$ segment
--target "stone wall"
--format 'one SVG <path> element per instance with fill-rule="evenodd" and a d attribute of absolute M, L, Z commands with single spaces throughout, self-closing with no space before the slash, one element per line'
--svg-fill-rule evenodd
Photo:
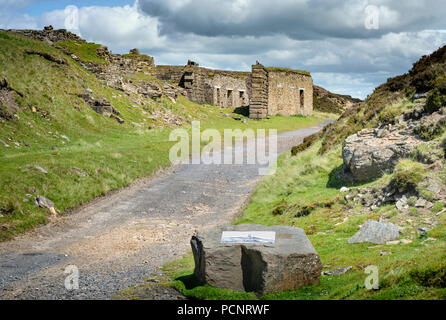
<path fill-rule="evenodd" d="M 105 46 L 101 46 L 98 50 L 98 56 L 100 56 L 108 61 L 108 63 L 104 65 L 95 65 L 91 71 L 100 79 L 106 82 L 110 87 L 121 87 L 121 84 L 123 77 L 138 73 L 153 74 L 154 70 L 154 58 L 146 55 L 128 55 L 110 54 Z"/>
<path fill-rule="evenodd" d="M 217 70 L 199 67 L 196 63 L 189 61 L 186 66 L 156 66 L 156 77 L 161 80 L 165 80 L 178 85 L 186 89 L 187 93 L 188 99 L 197 103 L 207 103 L 222 107 L 232 107 L 234 108 L 249 105 L 249 99 L 251 92 L 251 82 L 250 73 L 246 72 L 241 72 Z"/>
<path fill-rule="evenodd" d="M 156 68 L 156 77 L 161 80 L 167 81 L 173 83 L 178 84 L 182 83 L 182 81 L 184 74 L 185 70 L 185 66 L 177 66 L 161 65 L 157 65 Z"/>
<path fill-rule="evenodd" d="M 266 69 L 263 65 L 257 63 L 257 64 L 252 66 L 252 93 L 249 111 L 251 120 L 252 118 L 257 120 L 266 118 L 268 113 L 268 73 Z"/>
<path fill-rule="evenodd" d="M 249 105 L 249 96 L 248 89 L 247 80 L 242 78 L 237 78 L 220 74 L 216 74 L 213 79 L 210 80 L 212 97 L 211 103 L 216 106 L 224 107 L 229 108 L 235 108 Z"/>
<path fill-rule="evenodd" d="M 284 69 L 272 69 L 267 69 L 268 73 L 268 115 L 275 115 L 279 114 L 284 116 L 299 115 L 311 116 L 313 112 L 313 82 L 311 76 L 299 71 Z"/>

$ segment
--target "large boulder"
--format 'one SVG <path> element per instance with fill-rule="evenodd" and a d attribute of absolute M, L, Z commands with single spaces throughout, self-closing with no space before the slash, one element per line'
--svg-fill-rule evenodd
<path fill-rule="evenodd" d="M 305 233 L 302 229 L 280 226 L 241 225 L 217 228 L 197 234 L 192 238 L 191 243 L 195 261 L 195 275 L 202 283 L 216 287 L 240 291 L 253 292 L 260 295 L 267 293 L 278 292 L 289 290 L 296 290 L 303 286 L 319 284 L 322 267 L 320 258 Z M 221 244 L 222 231 L 276 231 L 276 239 L 274 244 Z"/>
<path fill-rule="evenodd" d="M 345 141 L 342 152 L 345 166 L 348 172 L 352 174 L 355 181 L 367 181 L 381 177 L 385 173 L 391 173 L 400 159 L 408 157 L 411 155 L 416 147 L 421 141 L 414 136 L 394 129 L 384 129 L 365 129 L 347 138 Z"/>
<path fill-rule="evenodd" d="M 353 237 L 348 240 L 348 243 L 364 243 L 385 244 L 386 242 L 395 240 L 399 238 L 399 234 L 400 228 L 392 223 L 387 223 L 379 222 L 372 220 L 368 220 Z"/>

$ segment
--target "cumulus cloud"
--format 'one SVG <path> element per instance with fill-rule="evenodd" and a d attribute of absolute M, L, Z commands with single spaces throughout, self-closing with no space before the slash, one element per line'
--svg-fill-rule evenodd
<path fill-rule="evenodd" d="M 296 68 L 312 72 L 315 82 L 333 91 L 363 98 L 389 77 L 406 72 L 419 57 L 429 53 L 446 43 L 446 31 L 436 27 L 443 2 L 430 0 L 407 1 L 395 3 L 386 0 L 366 1 L 335 0 L 331 1 L 311 0 L 283 0 L 279 1 L 249 0 L 218 1 L 214 0 L 139 0 L 133 5 L 111 7 L 101 6 L 79 7 L 78 23 L 73 32 L 80 34 L 87 40 L 105 44 L 114 52 L 123 53 L 135 47 L 147 54 L 155 56 L 156 64 L 185 64 L 188 59 L 196 60 L 200 65 L 213 68 L 247 71 L 257 59 L 266 65 Z M 51 23 L 55 28 L 66 28 L 67 13 L 64 9 L 47 12 L 38 17 L 22 15 L 0 17 L 0 28 L 40 28 Z M 376 5 L 381 12 L 380 21 L 382 30 L 365 30 L 363 9 L 370 4 Z"/>
<path fill-rule="evenodd" d="M 205 36 L 238 35 L 244 36 L 251 35 L 255 36 L 277 34 L 284 34 L 294 39 L 313 39 L 329 37 L 346 38 L 362 38 L 379 37 L 390 32 L 413 31 L 444 26 L 444 19 L 443 14 L 446 10 L 446 2 L 438 0 L 414 0 L 402 1 L 380 0 L 332 0 L 328 1 L 312 0 L 283 0 L 279 1 L 257 0 L 139 0 L 139 6 L 141 10 L 151 16 L 160 18 L 162 33 L 180 32 L 185 33 L 189 32 Z M 365 28 L 365 21 L 367 17 L 366 8 L 370 5 L 376 6 L 380 15 L 380 25 L 378 30 L 369 30 Z"/>

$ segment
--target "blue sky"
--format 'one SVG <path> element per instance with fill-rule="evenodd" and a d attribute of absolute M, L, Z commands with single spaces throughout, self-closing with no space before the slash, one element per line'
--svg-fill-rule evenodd
<path fill-rule="evenodd" d="M 59 0 L 49 0 L 45 1 L 36 1 L 32 2 L 21 10 L 31 16 L 39 16 L 44 13 L 59 9 L 63 9 L 69 5 L 75 5 L 79 7 L 94 6 L 107 6 L 111 7 L 116 6 L 131 5 L 135 2 L 133 0 L 79 0 L 75 1 Z"/>
<path fill-rule="evenodd" d="M 443 16 L 446 11 L 446 0 L 408 0 L 402 1 L 380 0 L 202 0 L 80 0 L 76 1 L 58 0 L 0 0 L 0 29 L 21 28 L 40 29 L 50 24 L 57 28 L 66 28 L 88 40 L 106 45 L 115 53 L 124 53 L 135 46 L 145 53 L 154 56 L 156 64 L 185 64 L 189 58 L 206 67 L 247 71 L 256 60 L 268 66 L 288 67 L 310 71 L 316 84 L 335 92 L 364 98 L 388 78 L 407 72 L 416 60 L 446 44 L 446 21 Z M 67 15 L 73 15 L 72 11 L 63 9 L 73 5 L 77 7 L 75 23 L 67 26 Z"/>

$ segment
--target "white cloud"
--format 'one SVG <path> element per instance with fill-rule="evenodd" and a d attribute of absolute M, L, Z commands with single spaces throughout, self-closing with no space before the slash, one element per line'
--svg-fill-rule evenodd
<path fill-rule="evenodd" d="M 441 0 L 394 1 L 388 0 L 332 0 L 328 1 L 288 0 L 275 1 L 267 0 L 190 0 L 186 1 L 168 0 L 139 0 L 139 4 L 142 10 L 151 16 L 160 18 L 161 24 L 161 30 L 166 33 L 176 32 L 191 33 L 208 36 L 242 36 L 251 35 L 258 36 L 274 34 L 283 34 L 295 39 L 312 39 L 332 37 L 343 38 L 376 38 L 390 32 L 419 31 L 428 28 L 439 28 L 444 26 L 444 13 L 446 9 L 446 2 Z M 364 23 L 367 17 L 366 8 L 371 4 L 378 8 L 380 16 L 380 25 L 378 30 L 367 30 Z"/>
<path fill-rule="evenodd" d="M 2 10 L 13 9 L 20 9 L 24 8 L 30 4 L 32 1 L 36 2 L 36 0 L 0 0 L 0 7 Z"/>
<path fill-rule="evenodd" d="M 365 36 L 361 38 L 339 37 L 327 35 L 310 39 L 298 39 L 287 33 L 288 28 L 279 33 L 241 34 L 228 34 L 219 29 L 222 25 L 216 26 L 215 32 L 222 34 L 215 35 L 204 32 L 195 32 L 185 25 L 183 30 L 178 30 L 177 25 L 172 26 L 166 17 L 182 14 L 192 23 L 196 24 L 203 23 L 202 30 L 213 25 L 213 20 L 223 21 L 230 18 L 229 12 L 238 14 L 233 23 L 245 24 L 248 28 L 253 27 L 254 20 L 264 16 L 265 8 L 269 9 L 268 14 L 276 17 L 283 13 L 284 8 L 292 8 L 297 3 L 307 10 L 311 10 L 309 0 L 283 0 L 276 7 L 268 5 L 270 2 L 254 0 L 237 0 L 226 2 L 211 0 L 205 3 L 201 0 L 167 0 L 162 3 L 156 0 L 148 1 L 139 0 L 145 4 L 146 13 L 140 10 L 137 2 L 132 6 L 111 7 L 97 6 L 79 8 L 79 32 L 87 40 L 104 44 L 117 53 L 124 53 L 135 46 L 145 53 L 155 56 L 156 64 L 185 64 L 188 59 L 196 60 L 200 65 L 215 68 L 248 71 L 257 59 L 267 66 L 277 66 L 308 70 L 314 74 L 315 82 L 340 93 L 363 97 L 388 78 L 408 71 L 413 63 L 423 55 L 431 52 L 446 43 L 446 30 L 439 30 L 420 28 L 418 24 L 408 29 L 421 29 L 404 31 L 386 32 L 376 37 Z M 359 23 L 355 16 L 366 4 L 373 3 L 377 4 L 382 12 L 384 25 L 388 24 L 386 28 L 391 28 L 391 21 L 397 21 L 403 7 L 409 20 L 420 21 L 424 19 L 425 14 L 420 8 L 419 1 L 407 1 L 399 7 L 386 0 L 366 1 L 334 0 L 323 4 L 328 13 L 320 12 L 321 16 L 331 15 L 335 20 L 325 26 L 315 27 L 314 32 L 319 32 L 324 27 L 339 23 L 341 27 L 335 33 L 352 28 Z M 21 15 L 0 17 L 0 28 L 40 28 L 51 23 L 55 28 L 63 28 L 66 15 L 63 9 L 44 13 L 39 18 Z M 217 14 L 197 18 L 195 14 L 188 16 L 188 7 L 200 4 L 204 7 L 196 7 L 199 13 L 210 12 Z M 152 16 L 147 14 L 147 5 L 151 5 Z M 306 20 L 315 16 L 304 17 L 302 23 L 307 24 Z M 165 28 L 172 30 L 167 33 L 160 31 Z M 280 23 L 278 27 L 285 28 L 285 24 Z M 308 22 L 307 27 L 311 27 L 313 22 Z M 268 28 L 268 17 L 264 22 Z M 345 16 L 347 21 L 340 22 Z M 432 1 L 424 0 L 425 4 Z M 415 12 L 421 12 L 418 17 Z M 322 1 L 315 4 L 321 5 Z"/>

